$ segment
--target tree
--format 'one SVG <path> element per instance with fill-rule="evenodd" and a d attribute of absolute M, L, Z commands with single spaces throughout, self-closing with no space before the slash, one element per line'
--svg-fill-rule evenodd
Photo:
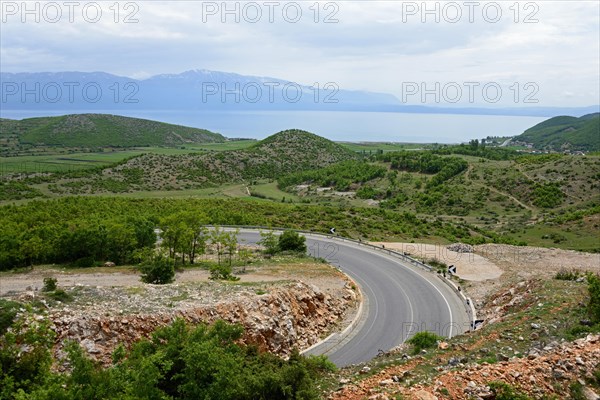
<path fill-rule="evenodd" d="M 47 252 L 45 243 L 42 239 L 37 236 L 33 236 L 28 239 L 22 244 L 21 251 L 27 262 L 32 268 L 35 262 L 39 261 L 40 257 Z"/>
<path fill-rule="evenodd" d="M 280 251 L 285 251 L 306 252 L 306 243 L 305 245 L 306 238 L 295 231 L 291 230 L 286 230 L 283 234 L 279 236 L 279 240 L 278 245 Z"/>
<path fill-rule="evenodd" d="M 188 258 L 191 264 L 193 264 L 197 255 L 204 254 L 206 243 L 208 230 L 205 226 L 208 222 L 208 218 L 205 213 L 194 211 L 186 211 L 179 213 L 179 217 L 188 228 L 186 239 L 187 242 L 186 247 L 188 251 Z"/>
<path fill-rule="evenodd" d="M 110 260 L 118 264 L 121 264 L 127 262 L 132 252 L 137 246 L 137 241 L 134 227 L 121 223 L 111 222 L 106 229 L 107 233 L 106 238 L 107 238 L 108 250 L 107 254 Z"/>
<path fill-rule="evenodd" d="M 210 231 L 210 240 L 212 244 L 216 247 L 218 264 L 221 265 L 221 257 L 223 256 L 225 249 L 225 233 L 220 227 L 216 226 Z"/>
<path fill-rule="evenodd" d="M 238 240 L 239 228 L 234 231 L 224 231 L 222 237 L 226 251 L 228 256 L 229 265 L 231 268 L 233 255 L 236 252 L 238 244 Z"/>
<path fill-rule="evenodd" d="M 190 263 L 193 264 L 197 255 L 204 253 L 205 247 L 207 230 L 204 226 L 208 220 L 205 214 L 197 211 L 180 211 L 164 218 L 161 222 L 161 228 L 163 231 L 163 243 L 169 250 L 170 257 L 176 260 L 179 253 L 182 264 L 185 264 L 185 257 L 187 256 Z"/>
<path fill-rule="evenodd" d="M 174 213 L 162 219 L 161 224 L 163 242 L 162 245 L 168 247 L 169 257 L 176 261 L 178 253 L 182 254 L 182 262 L 185 262 L 183 254 L 187 247 L 185 242 L 193 235 L 189 227 L 185 223 L 181 213 Z"/>
<path fill-rule="evenodd" d="M 278 252 L 278 238 L 273 231 L 264 231 L 266 232 L 260 231 L 261 240 L 257 243 L 265 248 L 264 252 L 269 255 L 273 255 Z"/>
<path fill-rule="evenodd" d="M 218 260 L 218 263 L 210 268 L 211 274 L 211 279 L 219 279 L 236 280 L 240 279 L 232 276 L 232 259 L 237 247 L 237 236 L 240 230 L 231 231 L 227 231 L 217 227 L 216 227 L 210 231 L 210 238 L 211 242 L 216 248 Z M 227 254 L 228 258 L 228 264 L 223 266 L 221 262 L 224 254 Z"/>

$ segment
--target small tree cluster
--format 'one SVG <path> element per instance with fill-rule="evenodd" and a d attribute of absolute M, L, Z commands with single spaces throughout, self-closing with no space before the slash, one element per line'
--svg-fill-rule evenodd
<path fill-rule="evenodd" d="M 307 249 L 306 244 L 306 238 L 295 231 L 291 230 L 286 230 L 278 237 L 271 231 L 261 233 L 262 240 L 257 242 L 265 248 L 264 252 L 269 255 L 273 255 L 277 253 L 287 251 L 305 253 Z"/>
<path fill-rule="evenodd" d="M 209 235 L 205 225 L 208 220 L 204 214 L 191 211 L 181 211 L 164 217 L 161 221 L 162 237 L 163 239 L 162 246 L 168 250 L 169 257 L 175 262 L 179 261 L 182 265 L 188 262 L 193 265 L 197 255 L 204 254 L 207 240 Z"/>

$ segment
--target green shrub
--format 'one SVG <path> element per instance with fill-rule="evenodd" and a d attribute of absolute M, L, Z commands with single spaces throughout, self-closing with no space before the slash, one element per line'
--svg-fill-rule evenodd
<path fill-rule="evenodd" d="M 278 246 L 280 251 L 285 251 L 306 252 L 306 238 L 295 231 L 291 230 L 287 230 L 279 236 Z"/>
<path fill-rule="evenodd" d="M 294 350 L 287 361 L 267 352 L 259 352 L 256 347 L 239 344 L 244 328 L 218 321 L 211 326 L 202 325 L 192 326 L 179 318 L 171 325 L 157 329 L 151 337 L 134 344 L 129 352 L 122 346 L 113 353 L 114 365 L 106 368 L 86 357 L 84 350 L 77 343 L 70 343 L 66 348 L 71 372 L 63 374 L 53 374 L 47 379 L 38 379 L 39 386 L 19 386 L 25 390 L 20 398 L 47 399 L 231 399 L 242 400 L 267 399 L 314 400 L 321 397 L 315 380 L 325 371 L 335 371 L 335 366 L 324 357 L 304 357 Z M 49 362 L 44 372 L 49 373 Z M 0 385 L 0 399 L 3 393 Z M 30 377 L 39 378 L 39 374 Z"/>
<path fill-rule="evenodd" d="M 95 261 L 94 257 L 89 256 L 87 257 L 83 257 L 76 260 L 72 265 L 73 267 L 78 268 L 90 268 L 95 266 Z"/>
<path fill-rule="evenodd" d="M 210 279 L 215 280 L 225 280 L 236 281 L 240 279 L 232 275 L 232 266 L 225 264 L 214 264 L 210 266 L 210 275 L 211 273 Z"/>
<path fill-rule="evenodd" d="M 578 278 L 582 276 L 581 272 L 575 269 L 569 270 L 563 268 L 555 274 L 555 279 L 560 280 L 576 281 Z"/>
<path fill-rule="evenodd" d="M 23 313 L 10 324 L 11 329 L 0 335 L 0 399 L 14 399 L 19 391 L 28 392 L 47 381 L 51 372 L 52 358 L 51 350 L 54 343 L 55 333 L 50 327 L 49 321 L 29 313 Z M 32 397 L 20 396 L 17 398 L 30 398 Z M 47 396 L 34 398 L 52 398 Z"/>
<path fill-rule="evenodd" d="M 0 299 L 0 336 L 4 334 L 13 322 L 16 315 L 19 309 L 22 305 L 20 303 L 3 299 Z"/>
<path fill-rule="evenodd" d="M 161 254 L 155 254 L 147 258 L 140 264 L 139 268 L 141 272 L 141 278 L 143 282 L 154 284 L 167 284 L 173 282 L 175 277 L 175 273 L 174 262 L 165 255 Z"/>
<path fill-rule="evenodd" d="M 494 396 L 494 400 L 530 400 L 530 398 L 525 394 L 519 392 L 513 387 L 506 383 L 502 382 L 492 382 L 488 385 Z"/>
<path fill-rule="evenodd" d="M 407 341 L 409 344 L 413 345 L 413 352 L 416 354 L 420 352 L 424 349 L 431 348 L 435 346 L 439 340 L 443 340 L 443 338 L 431 332 L 426 331 L 422 331 L 417 333 Z"/>
<path fill-rule="evenodd" d="M 588 311 L 591 317 L 594 322 L 600 322 L 600 275 L 591 273 L 587 273 L 588 290 L 590 298 L 588 305 Z"/>
<path fill-rule="evenodd" d="M 43 281 L 43 286 L 42 291 L 45 292 L 51 292 L 56 290 L 57 288 L 57 279 L 52 277 L 45 277 Z"/>
<path fill-rule="evenodd" d="M 257 243 L 264 247 L 264 253 L 268 255 L 273 255 L 277 253 L 279 249 L 278 246 L 278 239 L 274 232 L 270 231 L 262 232 L 262 230 L 260 234 L 262 239 Z"/>
<path fill-rule="evenodd" d="M 47 292 L 47 296 L 57 301 L 65 302 L 69 302 L 73 300 L 73 296 L 66 292 L 65 290 L 61 289 L 57 289 L 53 291 L 48 293 Z"/>

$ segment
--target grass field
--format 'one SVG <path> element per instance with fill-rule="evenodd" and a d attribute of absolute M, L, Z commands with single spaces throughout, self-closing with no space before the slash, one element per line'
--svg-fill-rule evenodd
<path fill-rule="evenodd" d="M 247 148 L 257 143 L 257 140 L 240 140 L 221 143 L 213 143 L 186 145 L 178 147 L 153 147 L 133 148 L 121 150 L 108 150 L 97 152 L 75 152 L 71 153 L 66 149 L 50 149 L 45 153 L 37 155 L 27 155 L 11 157 L 0 157 L 0 176 L 18 173 L 69 172 L 107 166 L 131 157 L 147 153 L 166 155 L 186 154 L 195 152 L 239 150 Z M 359 152 L 374 153 L 380 150 L 385 152 L 412 149 L 426 148 L 428 145 L 404 143 L 384 143 L 372 142 L 356 143 L 342 142 L 341 145 L 353 151 Z"/>
<path fill-rule="evenodd" d="M 250 147 L 258 142 L 255 140 L 241 140 L 237 141 L 232 141 L 221 143 L 213 143 L 199 144 L 195 145 L 191 148 L 202 150 L 215 151 L 223 151 L 244 149 Z"/>
<path fill-rule="evenodd" d="M 337 143 L 348 149 L 357 152 L 375 153 L 378 151 L 388 152 L 392 151 L 409 150 L 413 150 L 429 148 L 432 146 L 429 144 L 407 143 L 376 142 L 339 142 Z"/>
<path fill-rule="evenodd" d="M 116 163 L 128 158 L 146 153 L 151 153 L 165 155 L 187 154 L 197 152 L 235 150 L 247 148 L 257 142 L 253 140 L 246 140 L 221 143 L 196 144 L 177 147 L 145 147 L 122 150 L 112 150 L 96 152 L 75 152 L 71 153 L 66 150 L 56 149 L 56 151 L 48 150 L 47 154 L 17 156 L 13 157 L 0 157 L 0 176 L 17 173 L 67 172 L 106 166 Z"/>
<path fill-rule="evenodd" d="M 66 172 L 92 168 L 106 166 L 132 156 L 136 155 L 141 153 L 134 151 L 124 151 L 122 152 L 100 153 L 79 153 L 50 155 L 28 156 L 6 157 L 0 158 L 0 175 L 4 175 L 18 173 Z"/>
<path fill-rule="evenodd" d="M 252 194 L 256 197 L 265 198 L 270 200 L 279 201 L 283 201 L 284 198 L 287 201 L 300 202 L 302 198 L 291 193 L 285 192 L 281 190 L 277 187 L 277 182 L 273 181 L 273 182 L 260 183 L 251 187 L 250 189 Z"/>

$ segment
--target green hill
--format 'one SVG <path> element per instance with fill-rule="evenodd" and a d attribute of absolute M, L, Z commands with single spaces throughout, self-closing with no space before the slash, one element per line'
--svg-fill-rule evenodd
<path fill-rule="evenodd" d="M 208 187 L 233 182 L 249 182 L 256 179 L 267 178 L 274 179 L 284 174 L 322 168 L 342 161 L 356 159 L 357 155 L 351 151 L 333 142 L 308 132 L 297 130 L 288 130 L 276 134 L 246 149 L 218 152 L 183 154 L 179 155 L 147 154 L 130 159 L 123 163 L 89 176 L 58 184 L 54 188 L 57 193 L 74 193 L 111 192 L 149 190 L 175 190 Z"/>
<path fill-rule="evenodd" d="M 542 122 L 527 130 L 522 134 L 514 138 L 515 141 L 530 143 L 537 149 L 559 151 L 568 150 L 591 151 L 600 151 L 600 113 L 595 113 L 583 116 L 579 118 L 567 116 L 558 116 Z"/>
<path fill-rule="evenodd" d="M 103 147 L 135 147 L 158 146 L 175 146 L 190 143 L 224 142 L 225 138 L 221 135 L 206 130 L 142 119 L 103 114 L 73 114 L 61 116 L 33 118 L 18 120 L 0 119 L 0 141 L 4 147 L 15 148 L 31 146 L 82 147 L 86 148 Z"/>

